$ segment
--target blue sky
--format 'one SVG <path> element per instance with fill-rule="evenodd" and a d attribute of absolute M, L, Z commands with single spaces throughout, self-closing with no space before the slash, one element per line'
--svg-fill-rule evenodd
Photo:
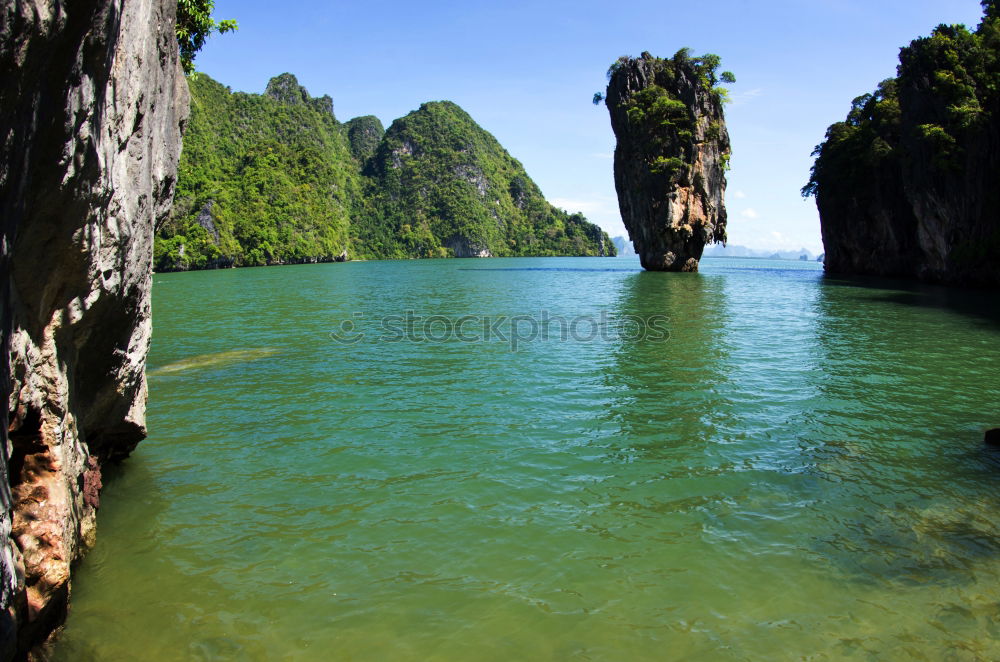
<path fill-rule="evenodd" d="M 821 250 L 818 216 L 812 201 L 803 201 L 798 191 L 808 178 L 812 151 L 830 123 L 843 119 L 853 98 L 873 89 L 879 81 L 894 74 L 899 48 L 944 22 L 977 25 L 981 12 L 978 0 L 756 0 L 595 2 L 588 0 L 540 2 L 328 2 L 304 0 L 277 5 L 271 0 L 217 0 L 215 18 L 236 18 L 241 25 L 238 34 L 213 37 L 197 59 L 198 69 L 239 91 L 262 92 L 269 78 L 288 70 L 314 95 L 331 94 L 339 120 L 372 113 L 388 125 L 426 101 L 447 99 L 458 103 L 519 159 L 550 201 L 571 211 L 581 211 L 613 235 L 625 235 L 618 212 L 612 172 L 614 140 L 605 107 L 591 105 L 592 93 L 605 90 L 607 66 L 621 55 L 645 51 L 667 57 L 683 46 L 723 56 L 723 66 L 738 76 L 726 114 L 734 151 L 727 198 L 730 243 L 759 248 Z"/>

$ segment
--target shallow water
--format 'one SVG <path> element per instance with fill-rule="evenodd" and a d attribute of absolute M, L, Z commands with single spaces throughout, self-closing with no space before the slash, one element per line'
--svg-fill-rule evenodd
<path fill-rule="evenodd" d="M 997 659 L 1000 655 L 1000 453 L 982 447 L 982 430 L 1000 426 L 1000 315 L 993 295 L 824 278 L 817 263 L 707 259 L 700 274 L 646 274 L 630 259 L 497 259 L 353 263 L 158 275 L 154 279 L 155 336 L 150 363 L 149 438 L 123 466 L 106 472 L 97 546 L 74 578 L 72 615 L 56 655 L 58 660 L 257 660 Z M 565 317 L 545 337 L 519 340 L 515 352 L 501 316 L 517 317 L 520 336 L 531 335 L 532 319 Z M 401 320 L 409 309 L 419 319 L 407 341 Z M 435 315 L 468 320 L 457 333 Z"/>

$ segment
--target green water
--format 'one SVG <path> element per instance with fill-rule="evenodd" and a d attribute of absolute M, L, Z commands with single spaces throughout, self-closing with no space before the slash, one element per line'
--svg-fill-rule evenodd
<path fill-rule="evenodd" d="M 1000 653 L 1000 455 L 981 446 L 982 429 L 1000 426 L 1000 315 L 992 295 L 825 280 L 817 263 L 705 260 L 702 274 L 644 274 L 628 259 L 499 259 L 335 264 L 162 275 L 154 277 L 155 334 L 150 364 L 149 438 L 122 467 L 106 473 L 97 547 L 77 570 L 70 617 L 57 660 L 315 660 L 998 659 Z M 377 320 L 409 310 L 420 316 L 588 316 L 612 330 L 623 321 L 667 316 L 668 339 L 622 335 L 524 341 L 512 352 L 509 339 L 388 341 Z M 363 339 L 340 344 L 329 336 L 350 318 Z M 445 321 L 430 330 L 441 338 Z"/>

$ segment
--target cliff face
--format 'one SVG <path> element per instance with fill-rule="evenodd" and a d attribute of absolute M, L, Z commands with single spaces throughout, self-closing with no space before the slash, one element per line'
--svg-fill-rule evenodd
<path fill-rule="evenodd" d="M 176 0 L 18 0 L 4 3 L 0 25 L 0 70 L 7 72 L 0 95 L 0 129 L 3 135 L 0 162 L 0 213 L 3 235 L 0 271 L 3 350 L 0 360 L 4 405 L 0 410 L 0 430 L 10 454 L 0 453 L 4 479 L 0 481 L 0 588 L 2 659 L 22 657 L 63 622 L 70 593 L 70 565 L 92 545 L 103 461 L 126 456 L 143 437 L 146 390 L 144 368 L 150 333 L 150 287 L 154 222 L 166 216 L 171 202 L 187 104 L 187 87 L 179 66 L 174 27 Z"/>
<path fill-rule="evenodd" d="M 612 66 L 605 99 L 617 141 L 614 160 L 614 173 L 621 215 L 643 267 L 651 271 L 696 271 L 706 243 L 725 242 L 727 217 L 724 200 L 730 145 L 724 117 L 722 95 L 715 87 L 716 56 L 690 58 L 684 50 L 671 59 L 661 59 L 644 52 L 640 58 L 623 57 Z"/>
<path fill-rule="evenodd" d="M 916 40 L 901 51 L 898 78 L 883 81 L 875 92 L 855 99 L 847 120 L 830 126 L 824 143 L 817 147 L 812 177 L 803 193 L 815 194 L 821 219 L 826 271 L 832 274 L 860 274 L 914 278 L 932 282 L 1000 287 L 1000 190 L 996 186 L 1000 173 L 1000 95 L 994 82 L 1000 71 L 1000 24 L 991 7 L 976 33 L 959 26 L 939 26 L 931 37 Z"/>

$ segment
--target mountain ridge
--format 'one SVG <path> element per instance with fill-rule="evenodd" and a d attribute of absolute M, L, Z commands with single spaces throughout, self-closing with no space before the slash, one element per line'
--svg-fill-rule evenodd
<path fill-rule="evenodd" d="M 384 129 L 379 119 L 369 115 L 338 122 L 330 96 L 312 97 L 291 73 L 271 78 L 263 95 L 237 92 L 201 73 L 191 81 L 192 109 L 179 173 L 175 211 L 156 231 L 155 268 L 164 271 L 362 259 L 567 255 L 590 256 L 614 255 L 615 248 L 607 234 L 580 214 L 571 214 L 548 203 L 521 164 L 459 106 L 449 101 L 429 101 Z"/>

